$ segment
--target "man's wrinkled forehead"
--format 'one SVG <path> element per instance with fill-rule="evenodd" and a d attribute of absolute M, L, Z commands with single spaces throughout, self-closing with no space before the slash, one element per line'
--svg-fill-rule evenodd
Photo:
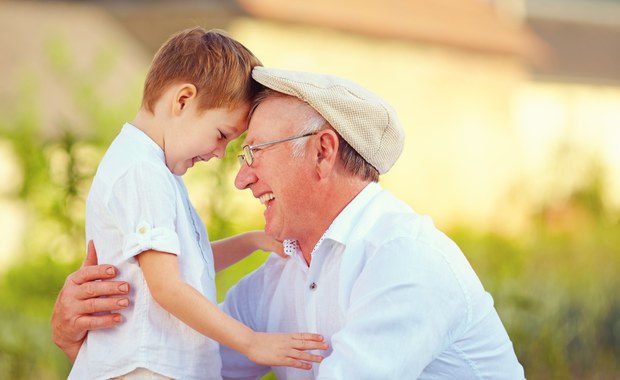
<path fill-rule="evenodd" d="M 259 104 L 253 111 L 249 118 L 247 132 L 245 137 L 244 144 L 252 144 L 256 140 L 257 136 L 260 138 L 261 129 L 261 125 L 263 125 L 266 121 L 262 113 L 262 104 Z"/>
<path fill-rule="evenodd" d="M 256 105 L 251 114 L 249 119 L 248 128 L 245 140 L 245 144 L 251 144 L 255 142 L 261 142 L 265 140 L 280 137 L 290 126 L 294 122 L 290 119 L 295 116 L 295 104 L 296 98 L 287 96 L 285 97 L 276 96 L 266 98 Z"/>

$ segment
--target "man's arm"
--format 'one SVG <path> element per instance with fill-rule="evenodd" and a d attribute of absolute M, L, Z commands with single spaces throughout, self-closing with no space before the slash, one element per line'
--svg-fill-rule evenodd
<path fill-rule="evenodd" d="M 422 372 L 450 341 L 455 334 L 467 320 L 467 307 L 460 287 L 442 253 L 426 243 L 404 238 L 382 244 L 379 250 L 367 261 L 358 275 L 354 270 L 346 276 L 355 275 L 353 286 L 346 299 L 350 302 L 345 311 L 345 322 L 341 329 L 331 336 L 332 353 L 321 363 L 317 379 L 342 379 L 345 373 L 347 378 L 387 379 L 418 378 Z"/>
<path fill-rule="evenodd" d="M 110 279 L 116 277 L 116 268 L 110 265 L 97 265 L 97 258 L 94 243 L 90 241 L 88 247 L 88 251 L 82 267 L 68 276 L 56 300 L 51 319 L 52 337 L 56 345 L 67 355 L 71 362 L 74 361 L 85 338 L 88 330 L 110 328 L 122 322 L 120 314 L 111 312 L 126 308 L 130 302 L 127 296 L 129 289 L 128 283 L 117 281 L 97 281 Z M 108 312 L 108 314 L 94 315 L 101 312 Z"/>

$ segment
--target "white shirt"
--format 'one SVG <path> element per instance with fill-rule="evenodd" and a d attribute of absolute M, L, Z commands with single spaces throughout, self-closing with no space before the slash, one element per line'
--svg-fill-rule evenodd
<path fill-rule="evenodd" d="M 375 183 L 370 183 L 337 217 L 313 250 L 310 267 L 306 265 L 299 251 L 288 241 L 287 248 L 296 250 L 295 256 L 285 260 L 273 255 L 259 268 L 230 290 L 223 306 L 226 312 L 258 331 L 316 332 L 324 335 L 331 348 L 323 362 L 309 371 L 278 367 L 272 369 L 280 380 L 324 379 L 385 380 L 402 379 L 524 379 L 524 372 L 516 357 L 512 344 L 493 306 L 493 299 L 483 288 L 477 276 L 456 244 L 436 228 L 428 217 L 418 215 Z M 227 379 L 254 379 L 270 369 L 252 363 L 240 354 L 222 347 L 223 377 Z"/>
<path fill-rule="evenodd" d="M 111 329 L 90 331 L 78 355 L 69 379 L 107 379 L 125 374 L 139 366 L 172 378 L 181 379 L 220 379 L 221 364 L 218 344 L 187 326 L 159 306 L 151 296 L 135 256 L 140 252 L 151 249 L 177 254 L 182 278 L 214 303 L 216 299 L 213 256 L 204 225 L 189 201 L 186 189 L 181 178 L 172 174 L 166 166 L 163 150 L 144 133 L 130 124 L 125 124 L 101 161 L 91 187 L 86 204 L 86 239 L 95 241 L 99 262 L 115 265 L 119 270 L 118 280 L 130 282 L 130 307 L 122 311 L 123 323 Z"/>

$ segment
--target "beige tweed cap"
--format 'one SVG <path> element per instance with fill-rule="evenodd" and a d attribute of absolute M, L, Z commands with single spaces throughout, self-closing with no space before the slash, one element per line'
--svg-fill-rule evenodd
<path fill-rule="evenodd" d="M 403 149 L 404 143 L 404 132 L 394 109 L 385 101 L 375 94 L 351 81 L 331 75 L 286 70 L 261 67 L 254 67 L 252 74 L 253 78 L 262 85 L 279 92 L 296 97 L 306 102 L 322 115 L 339 134 L 369 163 L 378 170 L 380 174 L 386 173 L 398 159 Z"/>

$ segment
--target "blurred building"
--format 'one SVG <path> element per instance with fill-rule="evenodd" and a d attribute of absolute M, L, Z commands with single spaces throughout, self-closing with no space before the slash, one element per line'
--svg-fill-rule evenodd
<path fill-rule="evenodd" d="M 194 25 L 224 29 L 251 49 L 268 66 L 331 73 L 351 79 L 380 94 L 395 106 L 406 129 L 405 153 L 393 169 L 381 182 L 420 212 L 431 214 L 439 225 L 468 224 L 477 228 L 517 232 L 540 203 L 569 193 L 591 169 L 589 159 L 596 160 L 609 172 L 607 191 L 610 206 L 620 207 L 620 149 L 620 69 L 619 62 L 620 5 L 609 1 L 547 0 L 340 0 L 336 1 L 266 0 L 141 1 L 93 0 L 70 2 L 0 2 L 0 75 L 14 77 L 27 65 L 37 67 L 46 42 L 54 35 L 63 35 L 82 61 L 97 59 L 96 47 L 109 46 L 122 58 L 115 67 L 115 83 L 105 83 L 110 94 L 119 94 L 130 85 L 139 89 L 152 54 L 174 32 Z M 52 109 L 45 119 L 50 125 L 69 114 L 79 119 L 80 113 L 42 73 L 43 86 L 55 94 L 40 100 Z M 239 200 L 260 211 L 260 206 L 245 193 L 239 193 Z M 562 146 L 578 156 L 558 159 L 557 151 Z M 8 94 L 0 89 L 0 100 Z"/>
<path fill-rule="evenodd" d="M 620 12 L 618 2 L 571 0 L 460 0 L 331 1 L 241 0 L 235 2 L 221 1 L 145 2 L 102 2 L 135 38 L 153 51 L 173 32 L 193 24 L 225 29 L 253 50 L 269 66 L 332 73 L 355 80 L 384 96 L 397 108 L 407 132 L 404 156 L 382 182 L 421 212 L 429 213 L 442 225 L 466 223 L 482 228 L 515 231 L 540 204 L 565 196 L 586 181 L 593 165 L 600 165 L 607 174 L 607 196 L 610 207 L 620 207 L 620 150 L 614 148 L 620 140 L 619 102 L 620 78 L 619 52 Z"/>

